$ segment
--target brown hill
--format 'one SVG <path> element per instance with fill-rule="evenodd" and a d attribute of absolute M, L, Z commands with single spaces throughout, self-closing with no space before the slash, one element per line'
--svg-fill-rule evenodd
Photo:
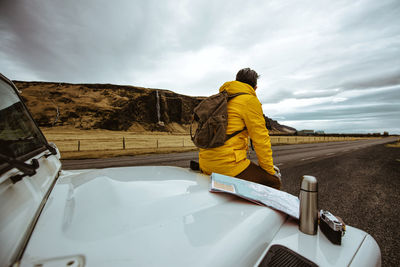
<path fill-rule="evenodd" d="M 104 84 L 78 84 L 43 82 L 34 82 L 14 81 L 22 96 L 27 106 L 40 126 L 45 127 L 63 126 L 84 129 L 104 129 L 142 132 L 151 131 L 159 131 L 179 133 L 188 133 L 193 108 L 205 97 L 192 97 L 175 93 L 169 90 L 153 89 L 131 86 Z M 295 129 L 281 125 L 276 121 L 266 118 L 268 128 L 275 134 L 295 131 Z"/>
<path fill-rule="evenodd" d="M 292 135 L 298 132 L 297 131 L 295 128 L 284 125 L 279 124 L 277 121 L 267 117 L 264 115 L 266 123 L 267 128 L 269 129 L 271 134 L 280 135 Z"/>

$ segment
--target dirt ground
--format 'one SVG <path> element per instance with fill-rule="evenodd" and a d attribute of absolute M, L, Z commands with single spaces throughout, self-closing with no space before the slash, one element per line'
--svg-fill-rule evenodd
<path fill-rule="evenodd" d="M 331 158 L 295 167 L 281 168 L 283 179 L 283 190 L 295 195 L 299 193 L 299 183 L 301 175 L 313 175 L 319 180 L 319 208 L 328 210 L 340 217 L 348 224 L 371 234 L 376 240 L 381 248 L 382 258 L 382 266 L 400 266 L 400 222 L 400 148 L 395 146 L 377 145 L 338 157 Z"/>

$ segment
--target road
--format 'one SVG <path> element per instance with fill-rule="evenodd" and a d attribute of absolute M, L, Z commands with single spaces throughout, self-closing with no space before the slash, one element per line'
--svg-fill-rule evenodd
<path fill-rule="evenodd" d="M 382 266 L 400 266 L 400 233 L 399 229 L 400 213 L 400 148 L 390 148 L 382 144 L 396 141 L 399 138 L 385 138 L 381 139 L 361 140 L 357 141 L 275 146 L 273 148 L 274 161 L 281 169 L 283 186 L 282 190 L 295 195 L 299 194 L 300 179 L 302 175 L 311 175 L 317 177 L 319 188 L 318 196 L 320 209 L 325 209 L 342 218 L 347 224 L 365 231 L 372 235 L 379 244 L 382 255 Z M 145 165 L 170 165 L 188 167 L 190 160 L 197 160 L 197 152 L 180 153 L 124 157 L 109 159 L 87 160 L 63 160 L 63 169 L 96 168 Z M 255 159 L 255 153 L 252 151 L 250 158 Z"/>
<path fill-rule="evenodd" d="M 356 150 L 378 144 L 386 143 L 395 141 L 397 137 L 390 137 L 388 138 L 351 141 L 322 143 L 289 145 L 272 147 L 273 151 L 274 163 L 281 168 L 284 166 L 296 166 L 305 162 L 316 161 L 326 158 L 339 156 L 345 153 L 349 153 Z M 77 169 L 100 168 L 114 167 L 151 165 L 176 166 L 188 168 L 191 160 L 198 160 L 198 152 L 192 152 L 175 153 L 163 154 L 154 154 L 101 159 L 69 160 L 62 160 L 63 165 L 63 169 Z M 258 161 L 255 152 L 251 151 L 249 158 L 254 161 Z"/>

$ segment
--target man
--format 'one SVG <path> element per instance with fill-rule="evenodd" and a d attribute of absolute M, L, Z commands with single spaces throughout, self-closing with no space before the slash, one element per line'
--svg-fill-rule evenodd
<path fill-rule="evenodd" d="M 226 90 L 229 95 L 240 93 L 246 93 L 235 97 L 228 102 L 228 124 L 226 134 L 228 135 L 243 129 L 240 133 L 227 140 L 224 145 L 216 148 L 204 149 L 200 149 L 199 156 L 199 162 L 201 170 L 208 175 L 214 172 L 247 180 L 280 189 L 281 185 L 281 181 L 275 173 L 273 162 L 271 144 L 268 130 L 267 130 L 261 104 L 256 95 L 257 83 L 259 76 L 255 71 L 249 68 L 246 68 L 239 71 L 236 76 L 236 81 L 225 82 L 218 91 Z M 250 136 L 258 159 L 259 166 L 247 159 L 248 140 Z"/>

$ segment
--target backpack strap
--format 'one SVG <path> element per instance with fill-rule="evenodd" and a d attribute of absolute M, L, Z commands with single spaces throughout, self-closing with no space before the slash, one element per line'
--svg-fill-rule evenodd
<path fill-rule="evenodd" d="M 242 129 L 234 132 L 234 133 L 227 135 L 226 134 L 225 141 L 226 141 L 235 136 L 243 131 L 247 129 L 246 126 Z M 228 101 L 229 101 L 237 96 L 242 95 L 248 94 L 249 93 L 244 93 L 243 92 L 234 94 L 228 96 Z"/>
<path fill-rule="evenodd" d="M 241 92 L 240 93 L 232 94 L 233 95 L 228 95 L 228 101 L 229 101 L 235 97 L 240 95 L 244 95 L 249 93 L 245 93 Z"/>
<path fill-rule="evenodd" d="M 235 136 L 243 131 L 247 129 L 246 126 L 241 130 L 239 130 L 231 134 L 227 135 L 226 134 L 225 141 L 226 141 Z"/>

